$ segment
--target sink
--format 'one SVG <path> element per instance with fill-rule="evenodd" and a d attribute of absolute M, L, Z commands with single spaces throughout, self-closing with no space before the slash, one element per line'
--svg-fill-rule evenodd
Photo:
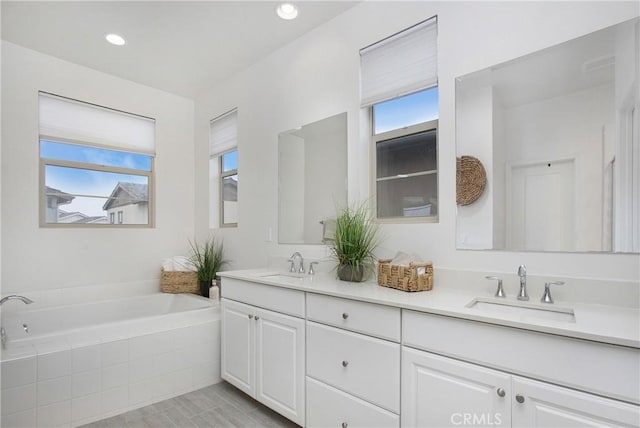
<path fill-rule="evenodd" d="M 303 274 L 289 273 L 271 273 L 269 274 L 261 275 L 261 277 L 276 280 L 296 280 L 301 281 L 305 278 Z"/>
<path fill-rule="evenodd" d="M 483 312 L 487 314 L 504 315 L 518 316 L 524 318 L 533 318 L 537 319 L 564 322 L 575 323 L 575 315 L 573 309 L 558 307 L 548 307 L 539 305 L 516 302 L 502 302 L 494 300 L 479 298 L 474 298 L 466 307 Z"/>

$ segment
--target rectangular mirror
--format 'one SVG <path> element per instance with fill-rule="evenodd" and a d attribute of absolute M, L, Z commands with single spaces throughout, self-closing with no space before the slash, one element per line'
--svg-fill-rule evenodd
<path fill-rule="evenodd" d="M 487 182 L 482 193 L 458 205 L 456 242 L 459 249 L 484 249 L 526 251 L 602 252 L 640 252 L 640 132 L 639 83 L 640 19 L 636 18 L 564 43 L 456 79 L 456 146 L 459 167 L 463 155 L 478 159 L 484 167 Z M 458 168 L 458 194 L 480 189 L 483 179 Z"/>
<path fill-rule="evenodd" d="M 279 243 L 294 244 L 321 244 L 331 237 L 336 215 L 336 208 L 347 206 L 347 113 L 346 112 L 288 131 L 280 133 L 278 139 L 278 169 L 279 191 L 278 226 Z"/>

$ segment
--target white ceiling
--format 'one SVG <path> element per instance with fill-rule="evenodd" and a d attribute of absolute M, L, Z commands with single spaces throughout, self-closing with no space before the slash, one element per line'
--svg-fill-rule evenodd
<path fill-rule="evenodd" d="M 343 12 L 357 3 L 352 1 L 296 1 L 300 13 L 294 21 L 283 21 L 274 12 L 280 2 L 264 1 L 11 1 L 3 0 L 1 4 L 2 24 L 2 39 L 75 63 L 146 85 L 194 99 L 203 90 L 240 71 L 305 33 Z M 103 38 L 108 33 L 117 33 L 126 38 L 127 44 L 122 47 L 111 46 Z"/>

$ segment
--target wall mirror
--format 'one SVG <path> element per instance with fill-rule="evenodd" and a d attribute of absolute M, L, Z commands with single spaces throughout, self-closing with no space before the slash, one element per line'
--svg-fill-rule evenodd
<path fill-rule="evenodd" d="M 458 205 L 456 244 L 458 249 L 483 249 L 524 251 L 603 252 L 637 253 L 640 249 L 640 127 L 639 86 L 640 18 L 636 18 L 538 52 L 457 78 L 456 83 L 456 156 L 473 156 L 481 161 L 486 172 L 486 186 L 481 196 L 469 205 Z"/>
<path fill-rule="evenodd" d="M 278 139 L 278 172 L 279 188 L 278 231 L 279 243 L 294 244 L 321 244 L 331 237 L 336 215 L 336 207 L 343 207 L 347 205 L 347 112 L 330 117 L 298 128 L 280 133 Z"/>

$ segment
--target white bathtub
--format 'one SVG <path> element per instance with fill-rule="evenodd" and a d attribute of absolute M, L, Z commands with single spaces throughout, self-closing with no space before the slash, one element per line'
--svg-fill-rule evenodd
<path fill-rule="evenodd" d="M 158 293 L 91 303 L 21 311 L 3 316 L 2 324 L 8 336 L 7 346 L 2 353 L 2 427 L 21 426 L 77 426 L 121 413 L 216 383 L 220 381 L 220 336 L 219 303 L 198 296 Z"/>

